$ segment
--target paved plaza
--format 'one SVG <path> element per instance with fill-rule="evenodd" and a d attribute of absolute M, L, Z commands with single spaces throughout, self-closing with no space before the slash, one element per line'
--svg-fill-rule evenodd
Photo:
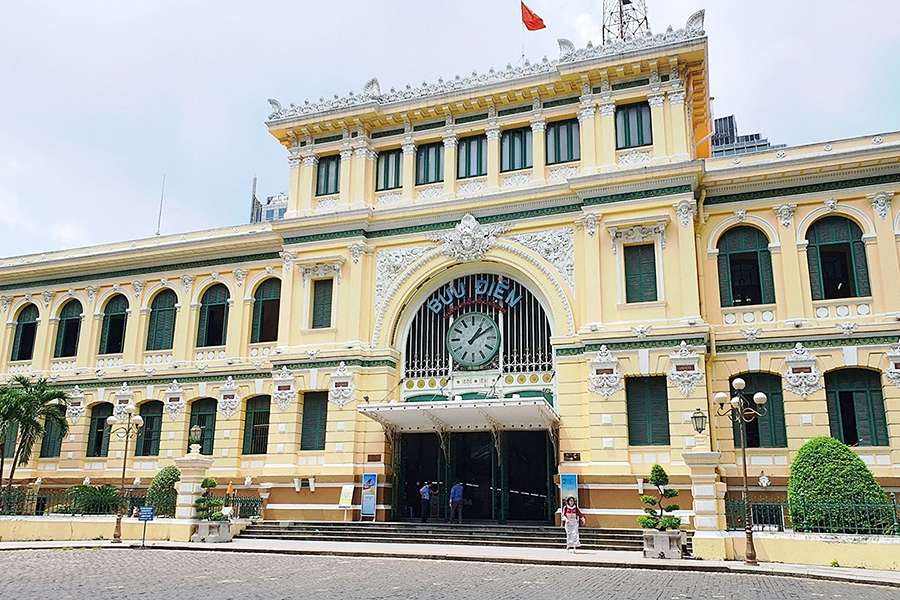
<path fill-rule="evenodd" d="M 71 550 L 29 550 L 0 552 L 0 597 L 19 600 L 46 599 L 50 590 L 56 600 L 77 599 L 102 600 L 128 598 L 193 599 L 198 598 L 239 599 L 349 598 L 355 596 L 371 598 L 485 599 L 562 597 L 568 599 L 597 598 L 679 600 L 812 598 L 870 600 L 897 598 L 897 588 L 759 575 L 480 563 L 422 560 L 217 553 L 201 551 L 119 549 L 99 548 Z"/>

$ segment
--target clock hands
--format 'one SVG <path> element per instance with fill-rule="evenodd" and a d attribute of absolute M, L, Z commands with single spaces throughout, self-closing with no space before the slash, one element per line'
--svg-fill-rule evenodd
<path fill-rule="evenodd" d="M 479 328 L 477 332 L 468 340 L 468 344 L 471 345 L 476 340 L 483 335 L 489 331 L 489 329 L 481 328 Z"/>

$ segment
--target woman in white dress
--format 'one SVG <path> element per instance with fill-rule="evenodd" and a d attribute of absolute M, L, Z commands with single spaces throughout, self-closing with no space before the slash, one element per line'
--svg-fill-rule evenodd
<path fill-rule="evenodd" d="M 580 526 L 585 524 L 585 517 L 578 507 L 575 497 L 570 496 L 566 500 L 562 510 L 562 520 L 566 533 L 566 549 L 574 553 L 576 548 L 580 546 L 579 531 Z"/>

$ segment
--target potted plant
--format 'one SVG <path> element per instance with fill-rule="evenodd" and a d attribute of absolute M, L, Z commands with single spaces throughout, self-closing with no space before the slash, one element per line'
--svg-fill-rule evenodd
<path fill-rule="evenodd" d="M 682 558 L 682 533 L 680 529 L 681 520 L 670 513 L 680 509 L 678 504 L 667 504 L 667 501 L 678 496 L 678 490 L 665 488 L 669 482 L 669 477 L 663 468 L 658 464 L 653 464 L 648 482 L 657 488 L 658 496 L 646 495 L 641 495 L 640 500 L 645 506 L 644 510 L 646 514 L 638 518 L 638 522 L 644 530 L 643 538 L 644 542 L 644 557 L 649 558 Z"/>
<path fill-rule="evenodd" d="M 201 486 L 204 490 L 203 495 L 195 501 L 194 505 L 199 519 L 198 530 L 192 537 L 190 541 L 212 543 L 229 542 L 232 538 L 229 518 L 223 512 L 224 501 L 220 498 L 216 498 L 210 495 L 211 490 L 217 487 L 217 481 L 211 478 L 206 478 L 201 482 Z"/>

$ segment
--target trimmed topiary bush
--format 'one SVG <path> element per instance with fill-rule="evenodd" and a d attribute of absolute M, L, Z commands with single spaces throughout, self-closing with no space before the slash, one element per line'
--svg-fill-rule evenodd
<path fill-rule="evenodd" d="M 664 489 L 669 483 L 669 477 L 661 465 L 653 464 L 648 482 L 657 488 L 658 497 L 647 495 L 640 495 L 641 502 L 646 506 L 643 510 L 646 514 L 637 519 L 640 526 L 646 529 L 655 529 L 662 531 L 669 529 L 679 529 L 681 522 L 680 518 L 673 515 L 666 515 L 665 513 L 671 513 L 680 509 L 678 504 L 664 504 L 668 500 L 676 497 L 680 494 L 677 489 Z"/>
<path fill-rule="evenodd" d="M 177 497 L 177 492 L 175 485 L 180 479 L 180 470 L 174 466 L 166 466 L 155 475 L 147 491 L 145 502 L 155 509 L 155 513 L 160 516 L 174 516 Z"/>
<path fill-rule="evenodd" d="M 788 486 L 788 499 L 794 530 L 805 532 L 858 533 L 890 533 L 894 527 L 892 506 L 885 491 L 880 486 L 867 466 L 848 446 L 836 439 L 828 437 L 818 437 L 808 441 L 799 449 L 791 465 Z"/>

